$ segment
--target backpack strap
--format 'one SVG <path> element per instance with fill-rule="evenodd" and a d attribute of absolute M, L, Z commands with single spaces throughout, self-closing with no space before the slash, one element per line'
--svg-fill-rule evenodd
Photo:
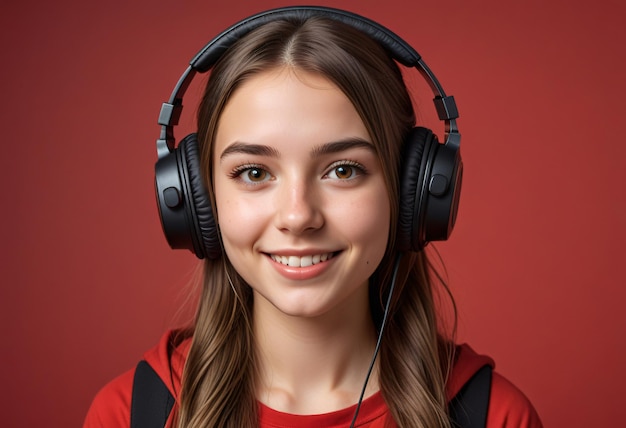
<path fill-rule="evenodd" d="M 138 363 L 135 372 L 132 393 L 131 409 L 130 418 L 131 428 L 163 428 L 166 423 L 173 406 L 175 400 L 165 384 L 151 366 L 144 359 Z"/>
<path fill-rule="evenodd" d="M 492 372 L 492 367 L 487 364 L 476 372 L 449 403 L 449 412 L 454 427 L 471 428 L 485 428 L 490 396 Z"/>

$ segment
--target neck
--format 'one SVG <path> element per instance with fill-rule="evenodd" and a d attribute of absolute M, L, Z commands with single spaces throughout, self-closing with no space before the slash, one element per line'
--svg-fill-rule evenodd
<path fill-rule="evenodd" d="M 338 306 L 330 312 L 316 317 L 300 317 L 287 315 L 279 311 L 260 296 L 255 295 L 254 314 L 254 323 L 259 369 L 257 396 L 260 401 L 273 409 L 293 414 L 312 414 L 325 413 L 354 405 L 358 400 L 374 350 L 376 341 L 376 333 L 370 314 L 366 290 L 357 300 Z M 366 389 L 366 397 L 378 390 L 377 373 L 375 369 Z"/>

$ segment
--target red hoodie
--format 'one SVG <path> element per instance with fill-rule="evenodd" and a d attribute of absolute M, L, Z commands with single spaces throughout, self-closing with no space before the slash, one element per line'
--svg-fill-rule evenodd
<path fill-rule="evenodd" d="M 492 377 L 492 384 L 487 419 L 487 428 L 517 427 L 541 428 L 542 424 L 533 406 L 520 390 L 494 370 Z M 83 427 L 90 428 L 130 427 L 130 410 L 134 368 L 111 381 L 96 396 L 87 414 Z M 260 428 L 283 428 L 287 427 L 310 428 L 316 427 L 339 428 L 349 425 L 355 410 L 355 406 L 337 411 L 320 415 L 293 415 L 276 411 L 259 403 Z M 171 359 L 168 353 L 169 345 L 175 332 L 171 331 L 164 335 L 157 346 L 146 353 L 144 358 L 156 372 L 167 386 L 172 396 L 177 398 L 180 390 L 182 371 L 191 340 L 186 340 L 172 352 Z M 454 397 L 468 380 L 484 365 L 496 366 L 491 358 L 475 353 L 467 344 L 457 346 L 457 359 L 446 387 L 447 399 Z M 383 428 L 390 411 L 379 392 L 363 401 L 356 426 L 363 428 Z M 171 419 L 166 426 L 173 425 Z"/>

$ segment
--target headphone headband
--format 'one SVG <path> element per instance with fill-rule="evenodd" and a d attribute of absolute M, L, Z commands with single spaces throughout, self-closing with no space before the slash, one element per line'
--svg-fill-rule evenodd
<path fill-rule="evenodd" d="M 269 22 L 284 19 L 288 20 L 293 19 L 302 21 L 315 16 L 320 16 L 344 23 L 366 34 L 378 42 L 392 55 L 395 60 L 408 67 L 417 67 L 421 57 L 414 48 L 409 45 L 393 32 L 379 24 L 367 18 L 342 10 L 324 7 L 308 6 L 294 6 L 274 9 L 256 14 L 233 25 L 206 45 L 190 62 L 191 67 L 201 72 L 206 72 L 232 44 L 253 30 Z"/>
<path fill-rule="evenodd" d="M 182 109 L 182 98 L 195 74 L 208 72 L 226 50 L 230 48 L 234 43 L 255 29 L 269 22 L 282 19 L 289 20 L 305 20 L 311 17 L 322 16 L 348 25 L 366 34 L 380 44 L 394 60 L 408 67 L 415 67 L 423 76 L 435 95 L 434 102 L 439 119 L 445 122 L 445 145 L 458 149 L 460 145 L 460 136 L 456 124 L 458 110 L 453 96 L 446 96 L 442 86 L 416 50 L 391 30 L 365 17 L 343 10 L 318 6 L 295 6 L 274 9 L 259 13 L 234 24 L 205 45 L 192 59 L 189 66 L 179 80 L 168 102 L 163 103 L 158 122 L 162 127 L 160 138 L 157 142 L 157 157 L 161 158 L 174 151 L 175 141 L 172 127 L 177 125 Z"/>

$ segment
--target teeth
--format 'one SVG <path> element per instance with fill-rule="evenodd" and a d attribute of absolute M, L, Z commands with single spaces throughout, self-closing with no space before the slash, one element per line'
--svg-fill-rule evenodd
<path fill-rule="evenodd" d="M 320 263 L 330 259 L 333 257 L 333 253 L 325 253 L 323 254 L 309 255 L 301 257 L 295 256 L 289 256 L 269 255 L 273 260 L 279 263 L 293 267 L 306 267 Z"/>

